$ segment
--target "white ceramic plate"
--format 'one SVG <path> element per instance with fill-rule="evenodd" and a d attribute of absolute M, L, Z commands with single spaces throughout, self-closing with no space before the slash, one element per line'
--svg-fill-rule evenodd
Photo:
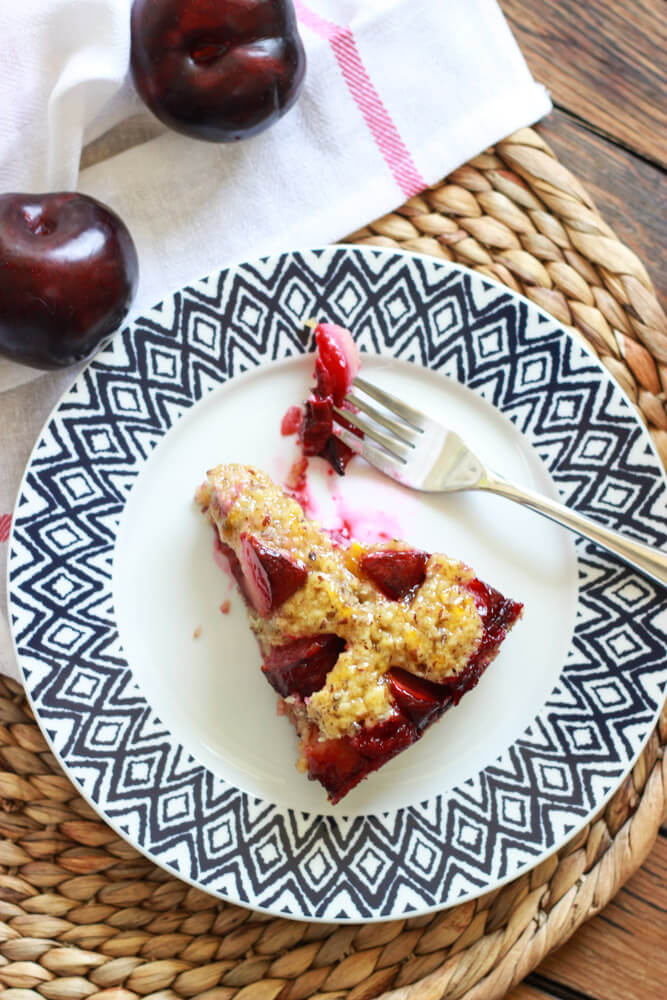
<path fill-rule="evenodd" d="M 482 579 L 525 604 L 524 616 L 477 687 L 419 742 L 332 807 L 320 787 L 295 771 L 296 741 L 259 669 L 260 658 L 240 600 L 212 558 L 211 534 L 191 497 L 206 469 L 223 461 L 249 461 L 283 482 L 297 449 L 278 429 L 286 406 L 305 398 L 313 368 L 306 319 L 313 316 L 347 324 L 365 352 L 364 376 L 458 428 L 496 470 L 643 540 L 666 544 L 665 479 L 645 431 L 627 400 L 599 363 L 529 302 L 465 269 L 415 255 L 357 248 L 330 248 L 284 255 L 217 274 L 174 295 L 122 334 L 85 370 L 52 415 L 32 456 L 17 505 L 9 562 L 11 613 L 17 653 L 35 710 L 67 772 L 110 823 L 159 864 L 226 899 L 302 919 L 348 920 L 393 918 L 457 903 L 511 879 L 558 847 L 602 805 L 632 764 L 653 727 L 667 680 L 665 595 L 612 557 L 526 510 L 490 495 L 421 496 L 394 485 L 357 459 L 341 480 L 316 459 L 309 470 L 318 514 L 331 528 L 346 520 L 363 539 L 385 529 L 427 549 L 444 551 L 471 564 Z"/>

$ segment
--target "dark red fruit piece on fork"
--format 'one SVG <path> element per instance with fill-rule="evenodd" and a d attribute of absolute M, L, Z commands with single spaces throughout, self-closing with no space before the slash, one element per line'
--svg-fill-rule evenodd
<path fill-rule="evenodd" d="M 327 460 L 335 472 L 340 476 L 344 475 L 346 468 L 350 461 L 356 453 L 336 435 L 332 434 L 327 441 L 325 447 L 320 453 L 321 457 Z"/>
<path fill-rule="evenodd" d="M 317 636 L 301 638 L 285 644 L 271 647 L 266 656 L 262 669 L 265 675 L 275 690 L 283 697 L 296 694 L 303 698 L 310 696 L 324 685 L 328 673 L 332 669 L 345 646 L 345 640 L 334 634 L 326 634 Z"/>
<path fill-rule="evenodd" d="M 451 696 L 445 686 L 434 683 L 400 668 L 391 668 L 385 675 L 395 702 L 400 711 L 415 727 L 420 733 L 439 717 L 451 703 Z"/>
<path fill-rule="evenodd" d="M 138 261 L 135 246 L 125 224 L 113 211 L 93 198 L 74 192 L 58 192 L 43 195 L 7 194 L 0 196 L 0 354 L 17 362 L 45 369 L 64 367 L 89 357 L 119 326 L 128 312 L 138 282 Z"/>
<path fill-rule="evenodd" d="M 304 404 L 304 415 L 300 431 L 300 437 L 304 454 L 308 456 L 320 455 L 324 450 L 333 432 L 333 405 L 330 396 L 322 399 L 316 398 L 311 398 Z"/>
<path fill-rule="evenodd" d="M 386 549 L 366 553 L 359 561 L 360 569 L 378 588 L 388 599 L 399 600 L 415 591 L 424 581 L 429 554 L 418 550 Z"/>
<path fill-rule="evenodd" d="M 315 369 L 318 395 L 331 396 L 338 407 L 342 406 L 346 394 L 350 388 L 353 379 L 359 370 L 360 364 L 358 350 L 349 332 L 345 329 L 334 324 L 318 324 L 315 331 L 316 344 L 318 353 Z"/>
<path fill-rule="evenodd" d="M 292 0 L 134 0 L 131 13 L 131 70 L 138 93 L 154 114 L 170 128 L 196 138 L 209 141 L 228 142 L 254 135 L 273 124 L 292 106 L 300 91 L 305 71 L 305 54 L 299 34 Z"/>
<path fill-rule="evenodd" d="M 247 533 L 242 533 L 239 562 L 244 576 L 245 588 L 251 603 L 260 616 L 266 617 L 293 595 L 306 582 L 308 571 L 304 564 L 281 551 L 268 548 L 254 536 Z"/>

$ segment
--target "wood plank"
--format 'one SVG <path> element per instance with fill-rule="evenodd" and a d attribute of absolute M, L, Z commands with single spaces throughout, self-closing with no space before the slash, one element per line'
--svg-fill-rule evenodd
<path fill-rule="evenodd" d="M 667 82 L 664 53 L 667 46 L 664 0 L 587 0 L 583 3 L 572 0 L 500 0 L 500 4 L 535 77 L 549 88 L 555 104 L 573 113 L 596 128 L 656 163 L 667 165 Z"/>
<path fill-rule="evenodd" d="M 554 150 L 559 159 L 583 184 L 594 200 L 602 216 L 615 231 L 619 239 L 634 250 L 647 268 L 663 304 L 667 304 L 667 183 L 661 170 L 606 139 L 597 135 L 563 112 L 555 111 L 538 126 L 538 130 Z"/>
<path fill-rule="evenodd" d="M 660 836 L 647 861 L 600 914 L 580 928 L 569 942 L 549 956 L 536 971 L 539 988 L 552 990 L 556 996 L 568 995 L 562 988 L 599 1000 L 645 1000 L 664 996 L 667 971 L 667 838 Z"/>

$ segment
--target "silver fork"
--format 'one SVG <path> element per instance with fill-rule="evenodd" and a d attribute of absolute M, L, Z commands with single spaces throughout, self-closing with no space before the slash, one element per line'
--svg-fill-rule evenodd
<path fill-rule="evenodd" d="M 667 553 L 630 539 L 597 523 L 567 507 L 526 488 L 516 486 L 490 471 L 456 433 L 390 394 L 358 377 L 353 382 L 354 391 L 345 397 L 355 410 L 336 408 L 336 433 L 349 447 L 381 471 L 405 486 L 424 492 L 449 492 L 473 489 L 494 493 L 517 502 L 586 537 L 614 553 L 626 562 L 662 585 L 667 585 Z M 339 423 L 342 419 L 364 433 L 363 439 Z M 382 411 L 368 401 L 368 397 L 383 407 Z"/>

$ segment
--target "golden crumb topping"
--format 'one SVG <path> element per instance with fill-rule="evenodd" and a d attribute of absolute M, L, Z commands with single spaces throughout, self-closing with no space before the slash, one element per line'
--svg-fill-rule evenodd
<path fill-rule="evenodd" d="M 228 464 L 213 468 L 195 497 L 217 530 L 220 541 L 239 553 L 242 532 L 250 533 L 268 548 L 278 549 L 309 567 L 305 583 L 266 619 L 248 609 L 251 623 L 263 649 L 292 639 L 332 632 L 346 640 L 346 647 L 329 673 L 323 687 L 305 700 L 306 715 L 326 738 L 352 734 L 359 725 L 378 722 L 392 713 L 392 700 L 383 674 L 391 667 L 400 667 L 438 683 L 463 669 L 479 646 L 483 626 L 472 595 L 464 585 L 474 576 L 464 564 L 438 554 L 429 556 L 424 581 L 414 594 L 398 601 L 387 598 L 360 572 L 359 563 L 364 553 L 410 547 L 397 540 L 386 545 L 362 546 L 354 541 L 347 550 L 336 545 L 316 523 L 307 519 L 298 503 L 284 493 L 266 474 L 251 466 Z"/>

